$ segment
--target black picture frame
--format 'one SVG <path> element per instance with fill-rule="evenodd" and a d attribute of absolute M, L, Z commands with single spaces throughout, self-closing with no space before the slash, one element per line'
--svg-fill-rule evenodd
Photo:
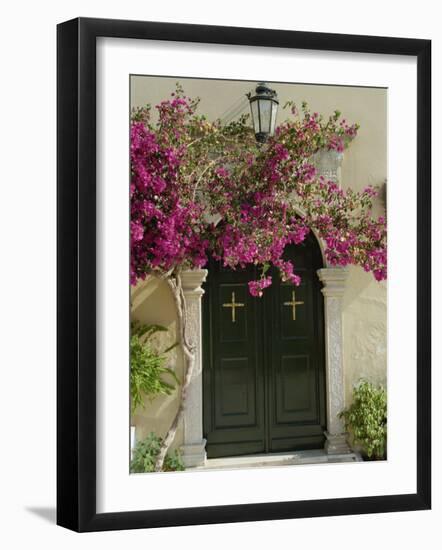
<path fill-rule="evenodd" d="M 429 509 L 431 505 L 431 335 L 430 291 L 431 265 L 430 207 L 431 187 L 431 40 L 331 34 L 263 29 L 80 18 L 57 25 L 57 57 L 57 178 L 58 182 L 57 299 L 57 524 L 79 532 L 293 518 L 419 510 Z M 96 164 L 96 37 L 108 37 L 286 48 L 414 56 L 417 60 L 417 355 L 417 493 L 368 497 L 201 507 L 96 514 Z"/>

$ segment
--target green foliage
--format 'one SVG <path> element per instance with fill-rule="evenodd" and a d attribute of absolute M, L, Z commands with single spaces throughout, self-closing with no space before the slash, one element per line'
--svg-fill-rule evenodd
<path fill-rule="evenodd" d="M 162 439 L 151 432 L 145 439 L 137 443 L 134 450 L 130 468 L 130 473 L 136 473 L 155 472 L 155 463 L 161 447 Z M 177 450 L 167 454 L 163 466 L 162 471 L 182 471 L 185 469 L 179 451 Z"/>
<path fill-rule="evenodd" d="M 153 399 L 159 395 L 170 395 L 180 381 L 173 370 L 165 366 L 167 359 L 167 353 L 173 349 L 177 344 L 172 345 L 162 352 L 157 352 L 152 346 L 151 338 L 158 332 L 167 332 L 166 328 L 160 325 L 144 325 L 134 322 L 131 325 L 130 354 L 130 375 L 131 409 L 133 414 L 138 406 L 142 405 L 144 394 Z M 168 381 L 164 380 L 166 375 L 169 379 Z"/>
<path fill-rule="evenodd" d="M 363 379 L 353 391 L 353 402 L 350 407 L 340 413 L 340 417 L 344 419 L 346 429 L 350 429 L 353 435 L 355 443 L 360 445 L 368 458 L 377 459 L 381 459 L 385 458 L 386 450 L 387 426 L 387 397 L 385 389 L 381 386 L 377 387 Z"/>
<path fill-rule="evenodd" d="M 148 104 L 142 107 L 136 107 L 132 108 L 131 119 L 133 121 L 139 122 L 143 122 L 144 124 L 148 124 L 150 120 L 151 106 Z"/>

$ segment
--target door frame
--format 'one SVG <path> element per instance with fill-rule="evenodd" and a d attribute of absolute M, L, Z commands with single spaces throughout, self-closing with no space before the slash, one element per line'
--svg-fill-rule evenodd
<path fill-rule="evenodd" d="M 306 305 L 302 309 L 305 323 L 300 330 L 294 328 L 281 303 L 288 297 L 294 287 L 290 282 L 281 281 L 278 270 L 273 266 L 269 272 L 273 279 L 273 284 L 260 299 L 251 297 L 247 290 L 247 282 L 258 277 L 259 271 L 254 265 L 242 270 L 223 269 L 220 262 L 210 261 L 207 266 L 209 273 L 204 287 L 207 293 L 203 299 L 203 433 L 207 440 L 207 450 L 210 458 L 270 454 L 323 448 L 326 429 L 324 300 L 317 271 L 323 267 L 323 257 L 315 235 L 310 233 L 302 245 L 289 245 L 285 251 L 285 257 L 297 265 L 302 281 L 301 287 L 296 292 L 306 293 L 304 298 Z M 283 357 L 290 357 L 308 354 L 310 369 L 306 382 L 311 393 L 310 409 L 307 418 L 305 412 L 281 412 Z M 243 368 L 242 375 L 248 378 L 247 400 L 251 407 L 244 415 L 224 417 L 220 410 L 221 389 L 218 385 L 223 377 L 220 365 L 231 365 L 232 360 L 241 362 L 237 365 Z M 238 289 L 240 300 L 247 306 L 242 310 L 239 328 L 226 336 L 218 315 L 222 292 L 230 297 L 230 288 Z M 241 328 L 243 323 L 247 324 L 247 339 Z M 232 342 L 232 346 L 227 345 L 225 338 Z M 235 404 L 241 407 L 242 399 Z M 232 328 L 228 319 L 226 324 Z"/>
<path fill-rule="evenodd" d="M 325 449 L 328 454 L 342 454 L 350 452 L 346 439 L 346 433 L 338 414 L 344 407 L 344 386 L 342 302 L 348 277 L 348 268 L 324 267 L 317 271 L 319 278 L 323 285 L 322 292 L 324 296 L 325 363 L 326 389 L 326 421 L 327 425 Z M 182 280 L 187 309 L 187 322 L 186 331 L 188 339 L 194 344 L 196 351 L 194 369 L 187 395 L 183 429 L 184 439 L 181 449 L 184 463 L 187 468 L 204 466 L 207 459 L 203 434 L 202 340 L 202 306 L 201 301 L 204 291 L 201 287 L 208 274 L 208 269 L 182 271 Z M 318 241 L 323 251 L 322 243 Z"/>

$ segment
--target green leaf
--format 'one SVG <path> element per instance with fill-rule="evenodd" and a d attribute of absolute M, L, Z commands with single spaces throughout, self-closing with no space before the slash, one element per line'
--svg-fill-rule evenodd
<path fill-rule="evenodd" d="M 145 325 L 135 322 L 131 324 L 132 332 L 130 342 L 130 375 L 131 409 L 133 415 L 136 412 L 137 408 L 144 405 L 144 397 L 146 396 L 151 400 L 160 395 L 169 395 L 173 392 L 180 381 L 173 369 L 165 366 L 167 359 L 167 353 L 177 345 L 176 343 L 168 347 L 165 351 L 161 352 L 156 351 L 152 346 L 150 342 L 151 337 L 158 332 L 167 332 L 166 328 L 160 325 Z M 163 379 L 166 376 L 172 378 L 172 381 Z"/>
<path fill-rule="evenodd" d="M 155 472 L 155 467 L 156 459 L 160 451 L 162 439 L 152 432 L 144 439 L 145 440 L 138 441 L 133 452 L 133 457 L 130 464 L 130 473 L 138 473 Z M 163 471 L 183 471 L 185 468 L 180 454 L 178 450 L 177 450 L 167 453 L 163 467 Z"/>
<path fill-rule="evenodd" d="M 381 386 L 377 387 L 374 386 L 366 380 L 362 380 L 354 389 L 353 394 L 353 401 L 349 408 L 344 410 L 338 415 L 344 419 L 345 428 L 352 433 L 354 441 L 358 446 L 359 444 L 369 458 L 385 458 L 387 430 L 386 426 L 387 422 L 387 401 L 385 389 Z"/>

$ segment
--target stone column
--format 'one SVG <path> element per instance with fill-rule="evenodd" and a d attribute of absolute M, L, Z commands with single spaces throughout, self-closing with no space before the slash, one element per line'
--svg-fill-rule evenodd
<path fill-rule="evenodd" d="M 207 457 L 205 449 L 206 441 L 203 437 L 203 418 L 202 371 L 202 328 L 201 299 L 204 293 L 201 284 L 205 281 L 208 271 L 204 269 L 182 271 L 182 282 L 187 310 L 186 334 L 189 341 L 195 345 L 195 362 L 191 381 L 188 389 L 184 414 L 184 443 L 182 447 L 183 460 L 186 467 L 203 466 Z"/>
<path fill-rule="evenodd" d="M 325 268 L 317 270 L 318 276 L 325 286 L 321 289 L 325 299 L 325 326 L 326 348 L 327 427 L 325 448 L 328 454 L 341 454 L 351 452 L 347 443 L 347 436 L 342 422 L 338 415 L 344 408 L 344 387 L 343 354 L 342 303 L 348 272 L 345 268 Z"/>

